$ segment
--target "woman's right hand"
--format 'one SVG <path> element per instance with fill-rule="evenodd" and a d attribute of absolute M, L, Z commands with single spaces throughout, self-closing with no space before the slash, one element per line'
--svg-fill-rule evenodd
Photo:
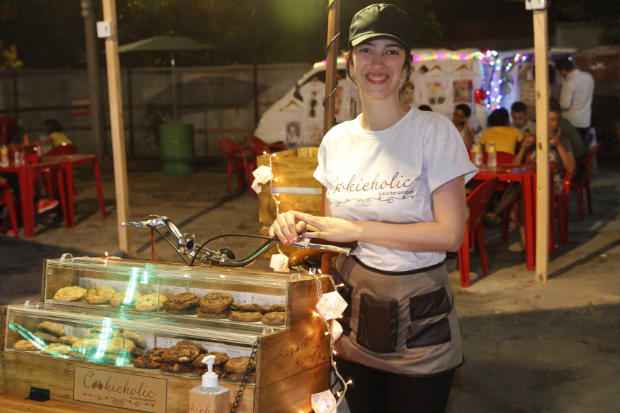
<path fill-rule="evenodd" d="M 306 230 L 306 222 L 299 219 L 295 211 L 288 211 L 278 215 L 270 227 L 269 234 L 272 237 L 276 236 L 282 244 L 286 245 L 297 241 L 300 234 L 303 234 Z"/>

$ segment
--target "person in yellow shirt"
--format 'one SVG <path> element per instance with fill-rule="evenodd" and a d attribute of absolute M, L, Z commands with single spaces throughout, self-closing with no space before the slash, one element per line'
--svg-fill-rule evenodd
<path fill-rule="evenodd" d="M 72 141 L 68 137 L 63 131 L 63 128 L 59 121 L 55 119 L 48 119 L 44 122 L 48 135 L 48 139 L 53 148 L 59 147 L 61 146 L 72 145 Z"/>
<path fill-rule="evenodd" d="M 491 143 L 495 144 L 495 148 L 497 152 L 506 152 L 515 155 L 517 149 L 517 145 L 523 140 L 523 133 L 514 127 L 510 126 L 510 119 L 509 112 L 504 108 L 500 108 L 493 111 L 488 118 L 488 127 L 482 133 L 480 141 L 484 145 Z"/>

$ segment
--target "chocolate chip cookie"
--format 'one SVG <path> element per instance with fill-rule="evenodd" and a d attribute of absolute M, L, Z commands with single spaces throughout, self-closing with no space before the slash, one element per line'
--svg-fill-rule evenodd
<path fill-rule="evenodd" d="M 183 293 L 175 294 L 169 297 L 168 301 L 165 303 L 164 308 L 166 311 L 174 313 L 183 313 L 192 312 L 198 305 L 200 301 L 199 297 L 197 295 L 190 292 L 185 292 Z"/>

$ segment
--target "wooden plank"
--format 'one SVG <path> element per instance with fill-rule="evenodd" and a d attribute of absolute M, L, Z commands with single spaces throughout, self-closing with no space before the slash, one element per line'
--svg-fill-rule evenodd
<path fill-rule="evenodd" d="M 305 370 L 294 376 L 282 380 L 267 387 L 261 387 L 257 395 L 258 412 L 281 413 L 290 413 L 307 412 L 311 411 L 311 407 L 310 398 L 313 393 L 317 393 L 327 389 L 329 384 L 330 364 L 326 363 L 313 368 Z"/>
<path fill-rule="evenodd" d="M 326 42 L 327 53 L 326 70 L 325 97 L 326 99 L 324 117 L 324 134 L 335 124 L 335 90 L 337 86 L 337 59 L 339 51 L 339 41 L 341 36 L 340 29 L 341 0 L 329 0 L 328 7 L 328 24 Z"/>
<path fill-rule="evenodd" d="M 536 144 L 537 172 L 536 245 L 536 276 L 538 281 L 546 282 L 548 270 L 549 234 L 549 186 L 548 133 L 549 91 L 548 60 L 549 56 L 548 49 L 548 19 L 547 10 L 534 10 L 533 15 L 535 50 L 536 104 L 536 132 L 537 140 Z"/>
<path fill-rule="evenodd" d="M 310 317 L 305 320 L 300 320 L 287 330 L 270 335 L 261 338 L 261 346 L 258 356 L 258 385 L 263 388 L 277 382 L 299 374 L 304 371 L 312 369 L 329 361 L 329 338 L 324 334 L 325 330 L 324 323 L 317 318 Z"/>
<path fill-rule="evenodd" d="M 123 102 L 121 84 L 120 62 L 118 51 L 118 30 L 116 10 L 116 0 L 103 0 L 103 10 L 104 20 L 111 25 L 111 36 L 106 39 L 105 43 L 107 66 L 108 89 L 109 99 L 112 142 L 116 199 L 119 249 L 129 255 L 129 237 L 127 228 L 120 225 L 128 220 L 129 214 L 128 184 L 123 112 Z"/>
<path fill-rule="evenodd" d="M 5 340 L 7 328 L 6 323 L 6 306 L 0 306 L 0 394 L 4 394 L 6 386 L 4 355 Z"/>
<path fill-rule="evenodd" d="M 0 395 L 0 405 L 2 405 L 2 413 L 83 413 L 85 410 L 85 405 L 83 404 L 74 403 L 51 400 L 44 402 L 37 402 L 8 395 Z M 115 409 L 98 406 L 96 412 L 99 413 L 127 413 L 127 410 Z M 89 411 L 95 411 L 91 407 Z"/>
<path fill-rule="evenodd" d="M 289 323 L 293 324 L 299 321 L 307 319 L 311 315 L 315 308 L 319 297 L 317 290 L 320 286 L 320 280 L 318 287 L 316 281 L 312 279 L 306 279 L 308 280 L 293 281 L 289 284 L 288 299 L 289 306 L 288 311 Z"/>
<path fill-rule="evenodd" d="M 14 397 L 23 398 L 27 397 L 31 387 L 36 387 L 49 390 L 51 399 L 69 402 L 73 402 L 73 379 L 76 366 L 101 369 L 117 373 L 128 373 L 134 376 L 152 377 L 167 380 L 167 413 L 186 413 L 188 409 L 189 390 L 200 384 L 200 378 L 166 374 L 156 370 L 131 369 L 102 366 L 95 366 L 91 364 L 72 360 L 57 359 L 32 353 L 11 351 L 4 353 L 7 380 L 6 393 Z M 251 383 L 245 390 L 243 399 L 238 412 L 243 413 L 252 413 L 254 409 L 254 393 L 257 387 Z M 239 384 L 221 379 L 221 385 L 231 390 L 231 399 L 233 401 Z M 123 409 L 109 409 L 110 412 L 128 412 Z M 87 403 L 79 403 L 82 407 L 91 405 Z M 96 411 L 100 411 L 98 406 Z"/>

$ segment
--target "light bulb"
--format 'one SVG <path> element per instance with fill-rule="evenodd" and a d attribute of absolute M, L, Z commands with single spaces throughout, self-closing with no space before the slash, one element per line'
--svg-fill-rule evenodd
<path fill-rule="evenodd" d="M 311 399 L 311 406 L 315 413 L 328 413 L 336 410 L 337 402 L 334 396 L 330 390 L 328 390 L 318 393 L 312 394 Z"/>
<path fill-rule="evenodd" d="M 340 318 L 347 307 L 348 303 L 344 299 L 337 291 L 333 291 L 328 293 L 322 294 L 317 304 L 316 308 L 320 315 L 326 320 L 330 320 Z"/>

